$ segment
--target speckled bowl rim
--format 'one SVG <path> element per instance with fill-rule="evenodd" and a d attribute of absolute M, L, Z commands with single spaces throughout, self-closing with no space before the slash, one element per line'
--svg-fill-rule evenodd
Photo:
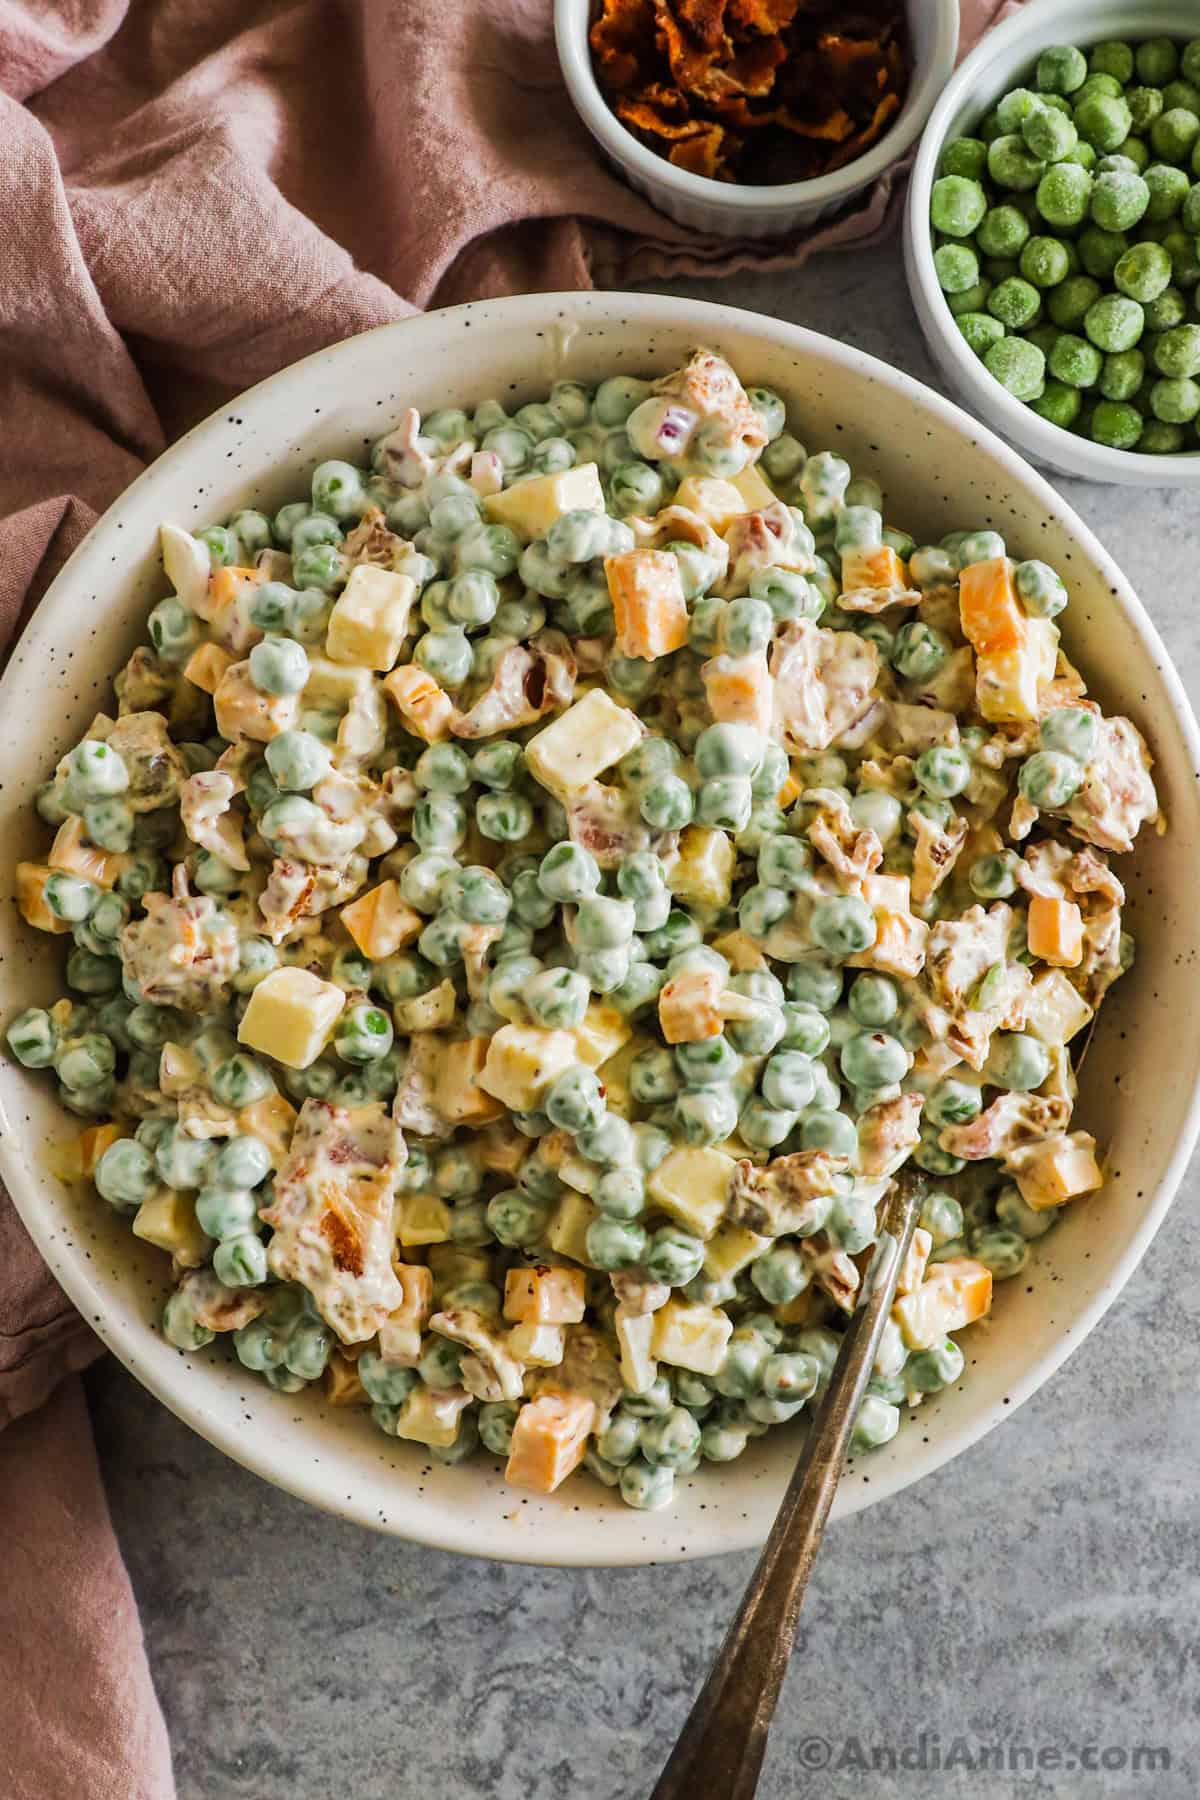
<path fill-rule="evenodd" d="M 645 294 L 567 293 L 479 302 L 401 321 L 317 352 L 228 402 L 174 445 L 112 505 L 62 569 L 21 638 L 0 687 L 0 718 L 30 710 L 25 662 L 56 648 L 45 632 L 49 603 L 91 583 L 100 595 L 130 543 L 119 534 L 144 489 L 169 462 L 194 463 L 197 477 L 221 455 L 225 427 L 269 412 L 289 393 L 303 414 L 306 374 L 320 363 L 347 364 L 364 337 L 408 343 L 424 336 L 443 357 L 457 332 L 486 324 L 499 313 L 532 340 L 551 337 L 565 319 L 571 329 L 637 326 L 647 334 L 685 331 L 698 342 L 743 334 L 782 351 L 820 358 L 833 375 L 841 369 L 892 390 L 918 418 L 925 414 L 987 452 L 1016 488 L 1025 488 L 1050 520 L 1062 521 L 1103 578 L 1115 605 L 1161 678 L 1172 716 L 1158 722 L 1157 742 L 1173 734 L 1189 771 L 1200 772 L 1200 737 L 1184 689 L 1153 624 L 1125 578 L 1088 528 L 1015 452 L 950 401 L 866 353 L 789 323 L 723 305 Z M 26 1226 L 51 1269 L 79 1310 L 131 1373 L 183 1420 L 234 1460 L 296 1496 L 360 1524 L 450 1551 L 520 1562 L 586 1567 L 636 1565 L 745 1550 L 763 1541 L 771 1514 L 744 1489 L 745 1508 L 731 1519 L 714 1506 L 711 1524 L 684 1543 L 664 1530 L 648 1550 L 632 1531 L 592 1535 L 586 1530 L 587 1506 L 580 1507 L 580 1541 L 547 1557 L 535 1541 L 495 1537 L 410 1495 L 394 1516 L 374 1515 L 355 1493 L 344 1493 L 315 1456 L 274 1454 L 207 1400 L 201 1359 L 172 1358 L 169 1377 L 150 1366 L 151 1352 L 162 1340 L 133 1310 L 115 1309 L 92 1256 L 71 1238 L 60 1190 L 27 1162 L 0 1095 L 0 1172 Z M 1039 1388 L 1095 1326 L 1138 1266 L 1175 1193 L 1200 1130 L 1200 1070 L 1191 1070 L 1187 1111 L 1154 1190 L 1113 1271 L 1024 1377 L 1005 1387 L 1003 1401 L 981 1407 L 956 1429 L 942 1430 L 902 1464 L 877 1468 L 876 1476 L 842 1483 L 833 1516 L 845 1516 L 898 1493 L 974 1444 Z M 708 1477 L 738 1486 L 741 1463 Z M 670 1515 L 632 1515 L 628 1522 L 669 1520 Z M 80 618 L 76 630 L 82 639 L 89 621 Z"/>

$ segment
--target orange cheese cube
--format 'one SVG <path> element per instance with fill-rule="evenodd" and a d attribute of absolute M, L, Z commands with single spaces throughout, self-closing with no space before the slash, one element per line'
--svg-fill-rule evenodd
<path fill-rule="evenodd" d="M 446 1120 L 456 1124 L 480 1125 L 501 1117 L 505 1109 L 501 1102 L 478 1086 L 478 1078 L 486 1063 L 491 1039 L 477 1037 L 447 1042 L 443 1048 L 436 1092 L 438 1110 Z"/>
<path fill-rule="evenodd" d="M 781 810 L 785 810 L 798 800 L 803 790 L 802 784 L 790 773 L 776 794 L 776 803 Z"/>
<path fill-rule="evenodd" d="M 1074 967 L 1081 963 L 1083 952 L 1083 922 L 1080 906 L 1072 901 L 1034 893 L 1029 902 L 1027 925 L 1028 947 L 1032 955 L 1053 966 Z"/>
<path fill-rule="evenodd" d="M 504 1316 L 513 1322 L 561 1325 L 581 1323 L 585 1312 L 585 1275 L 582 1269 L 540 1264 L 532 1267 L 510 1269 L 506 1277 L 504 1307 Z"/>
<path fill-rule="evenodd" d="M 429 744 L 447 737 L 456 709 L 450 697 L 431 676 L 414 664 L 408 664 L 394 670 L 382 681 L 383 688 L 401 715 L 407 729 Z"/>
<path fill-rule="evenodd" d="M 209 598 L 212 611 L 211 615 L 214 619 L 227 608 L 232 605 L 247 586 L 258 585 L 258 575 L 255 569 L 234 565 L 218 566 L 211 574 L 209 585 Z"/>
<path fill-rule="evenodd" d="M 773 680 L 769 673 L 766 658 L 759 652 L 740 656 L 720 654 L 705 662 L 701 669 L 708 707 L 715 721 L 722 723 L 741 723 L 750 725 L 765 736 L 770 731 L 773 715 Z"/>
<path fill-rule="evenodd" d="M 1049 1139 L 1014 1156 L 1009 1166 L 1019 1162 L 1015 1176 L 1017 1186 L 1026 1204 L 1036 1211 L 1048 1210 L 1101 1187 L 1103 1176 L 1096 1157 L 1094 1141 L 1088 1133 L 1081 1131 Z"/>
<path fill-rule="evenodd" d="M 358 1374 L 355 1362 L 346 1357 L 341 1350 L 334 1348 L 324 1371 L 323 1384 L 325 1397 L 330 1405 L 339 1407 L 358 1406 L 369 1406 L 371 1402 Z"/>
<path fill-rule="evenodd" d="M 84 841 L 84 830 L 81 818 L 73 813 L 58 828 L 47 860 L 51 870 L 62 870 L 93 882 L 110 890 L 130 860 L 128 855 L 104 851 Z"/>
<path fill-rule="evenodd" d="M 289 1147 L 297 1113 L 281 1092 L 275 1091 L 262 1099 L 242 1108 L 237 1116 L 238 1128 L 241 1133 L 259 1138 L 268 1149 L 274 1169 L 280 1168 Z"/>
<path fill-rule="evenodd" d="M 295 695 L 272 694 L 261 691 L 250 677 L 248 661 L 230 662 L 212 695 L 218 732 L 232 743 L 241 736 L 265 743 L 294 725 L 299 714 L 299 698 Z"/>
<path fill-rule="evenodd" d="M 22 918 L 36 929 L 54 934 L 62 934 L 72 930 L 68 920 L 58 918 L 50 909 L 45 898 L 46 883 L 55 871 L 46 866 L 21 861 L 16 868 L 16 899 Z"/>
<path fill-rule="evenodd" d="M 373 960 L 383 960 L 414 941 L 426 924 L 424 918 L 402 900 L 398 883 L 394 880 L 386 880 L 358 897 L 340 910 L 340 918 L 361 952 Z"/>
<path fill-rule="evenodd" d="M 113 1121 L 90 1127 L 80 1134 L 77 1141 L 79 1169 L 82 1176 L 88 1178 L 92 1176 L 100 1159 L 108 1148 L 119 1139 L 129 1135 L 127 1130 Z"/>
<path fill-rule="evenodd" d="M 605 570 L 615 618 L 615 651 L 625 657 L 651 660 L 670 654 L 683 646 L 688 639 L 688 614 L 677 559 L 668 552 L 648 549 L 637 549 L 605 558 Z"/>
<path fill-rule="evenodd" d="M 918 1227 L 914 1232 L 896 1283 L 896 1292 L 902 1296 L 915 1292 L 922 1284 L 933 1245 L 932 1235 L 927 1231 Z"/>
<path fill-rule="evenodd" d="M 581 1395 L 547 1390 L 520 1408 L 513 1430 L 510 1453 L 505 1473 L 508 1483 L 542 1493 L 553 1493 L 581 1462 L 596 1415 L 595 1402 Z"/>
<path fill-rule="evenodd" d="M 982 1317 L 990 1310 L 992 1294 L 992 1273 L 983 1265 L 970 1257 L 933 1264 L 919 1288 L 895 1301 L 892 1311 L 909 1349 L 926 1349 L 941 1341 L 947 1333 L 962 1329 Z"/>
<path fill-rule="evenodd" d="M 687 969 L 665 984 L 659 994 L 658 1007 L 660 1026 L 667 1043 L 694 1042 L 719 1035 L 722 1025 L 720 1002 L 723 984 L 719 971 L 709 968 Z"/>
<path fill-rule="evenodd" d="M 1021 648 L 1025 642 L 1027 619 L 1013 584 L 1011 568 L 1007 558 L 997 557 L 973 564 L 961 571 L 959 579 L 959 607 L 963 633 L 979 655 L 989 655 Z"/>
<path fill-rule="evenodd" d="M 887 590 L 902 594 L 908 587 L 908 570 L 895 549 L 888 545 L 852 547 L 841 553 L 841 584 L 843 593 L 849 594 L 865 590 Z"/>
<path fill-rule="evenodd" d="M 183 674 L 187 680 L 210 695 L 214 694 L 226 672 L 236 660 L 232 653 L 213 643 L 202 643 L 191 655 L 184 667 Z"/>

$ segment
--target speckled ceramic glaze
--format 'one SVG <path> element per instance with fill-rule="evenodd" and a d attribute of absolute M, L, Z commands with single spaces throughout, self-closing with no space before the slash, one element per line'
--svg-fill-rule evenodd
<path fill-rule="evenodd" d="M 310 358 L 231 403 L 162 458 L 111 508 L 50 589 L 0 685 L 0 868 L 8 897 L 16 858 L 40 853 L 46 836 L 30 805 L 34 786 L 110 697 L 110 677 L 138 640 L 147 609 L 166 590 L 156 546 L 160 520 L 198 526 L 248 504 L 271 509 L 305 491 L 310 467 L 333 454 L 357 459 L 405 405 L 469 404 L 491 394 L 512 406 L 545 393 L 554 378 L 665 372 L 701 342 L 727 355 L 743 376 L 786 395 L 794 428 L 810 447 L 831 446 L 884 484 L 890 516 L 924 539 L 961 526 L 995 527 L 1019 557 L 1041 556 L 1060 570 L 1072 591 L 1065 642 L 1107 710 L 1129 711 L 1150 739 L 1169 832 L 1144 832 L 1137 857 L 1117 866 L 1128 887 L 1139 962 L 1105 1007 L 1087 1062 L 1078 1117 L 1108 1147 L 1108 1184 L 1035 1248 L 1028 1273 L 999 1287 L 993 1318 L 964 1336 L 969 1380 L 925 1403 L 887 1448 L 849 1466 L 837 1504 L 843 1514 L 894 1493 L 961 1451 L 1030 1396 L 1101 1317 L 1137 1264 L 1171 1199 L 1197 1132 L 1200 1011 L 1195 855 L 1200 838 L 1200 746 L 1183 691 L 1137 598 L 1086 528 L 1017 456 L 952 405 L 880 362 L 815 334 L 743 311 L 664 297 L 608 295 L 533 296 L 460 308 L 386 327 Z M 86 1317 L 132 1372 L 194 1428 L 272 1482 L 361 1523 L 453 1550 L 551 1564 L 634 1563 L 712 1554 L 761 1542 L 773 1517 L 798 1439 L 779 1429 L 727 1467 L 706 1466 L 680 1483 L 672 1510 L 638 1514 L 586 1476 L 546 1500 L 507 1489 L 490 1458 L 447 1469 L 377 1432 L 361 1414 L 326 1409 L 319 1391 L 284 1397 L 254 1379 L 217 1346 L 193 1358 L 172 1350 L 156 1329 L 167 1287 L 165 1259 L 139 1243 L 92 1193 L 67 1189 L 48 1172 L 53 1146 L 78 1128 L 55 1104 L 50 1085 L 5 1061 L 0 1068 L 0 1170 L 46 1259 Z M 57 951 L 6 906 L 0 926 L 0 993 L 4 1016 L 58 993 Z"/>

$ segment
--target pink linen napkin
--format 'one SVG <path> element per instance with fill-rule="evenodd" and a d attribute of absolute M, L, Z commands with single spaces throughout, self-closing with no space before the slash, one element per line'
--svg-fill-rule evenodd
<path fill-rule="evenodd" d="M 799 265 L 817 250 L 870 241 L 894 216 L 901 170 L 890 171 L 852 214 L 782 242 L 743 244 L 699 238 L 656 213 L 601 163 L 561 84 L 546 0 L 155 0 L 0 0 L 0 650 L 100 512 L 169 441 L 227 397 L 320 346 L 427 307 L 480 296 Z M 163 1725 L 152 1696 L 133 1601 L 111 1535 L 77 1382 L 50 1394 L 101 1349 L 48 1274 L 0 1190 L 0 1427 L 0 1496 L 11 1628 L 0 1636 L 0 1792 L 8 1799 L 167 1800 L 173 1791 Z M 962 0 L 964 50 L 1017 0 Z"/>

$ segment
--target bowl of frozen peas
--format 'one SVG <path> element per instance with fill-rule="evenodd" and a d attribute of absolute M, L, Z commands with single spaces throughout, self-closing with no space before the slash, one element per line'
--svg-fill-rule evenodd
<path fill-rule="evenodd" d="M 1200 38 L 1195 17 L 1183 6 L 1116 7 L 1101 18 L 1076 0 L 1062 0 L 1010 19 L 981 43 L 951 81 L 932 116 L 915 165 L 906 212 L 905 251 L 910 286 L 924 334 L 945 377 L 965 403 L 1041 463 L 1093 479 L 1153 485 L 1200 483 Z"/>
<path fill-rule="evenodd" d="M 524 372 L 540 299 L 463 310 L 343 346 L 289 377 L 247 396 L 130 492 L 95 553 L 136 527 L 160 545 L 127 574 L 119 618 L 50 694 L 71 724 L 46 768 L 39 733 L 14 740 L 11 785 L 32 803 L 9 843 L 16 899 L 0 1099 L 31 1124 L 4 1137 L 4 1174 L 56 1271 L 142 1378 L 232 1453 L 325 1505 L 451 1547 L 568 1562 L 696 1553 L 760 1534 L 865 1279 L 890 1178 L 911 1159 L 931 1190 L 857 1430 L 844 1504 L 863 1503 L 987 1427 L 1106 1303 L 1153 1211 L 1121 1176 L 1145 1114 L 1111 1107 L 1097 1048 L 1078 1094 L 1071 1058 L 1098 1015 L 1135 1007 L 1179 927 L 1129 928 L 1126 888 L 1160 881 L 1159 783 L 1179 780 L 1172 693 L 1115 604 L 1120 580 L 1015 457 L 970 442 L 954 409 L 846 348 L 719 309 L 631 297 L 571 299 L 587 348 L 546 377 Z M 1063 648 L 1075 609 L 1109 616 L 1122 672 L 1100 706 Z M 19 649 L 5 697 L 94 576 L 85 550 Z M 932 508 L 913 421 L 938 469 L 964 463 L 966 486 Z M 232 424 L 259 473 L 210 490 Z M 1168 1118 L 1140 1162 L 1138 1184 L 1185 1130 Z M 1092 1069 L 1106 1105 L 1088 1112 Z"/>

